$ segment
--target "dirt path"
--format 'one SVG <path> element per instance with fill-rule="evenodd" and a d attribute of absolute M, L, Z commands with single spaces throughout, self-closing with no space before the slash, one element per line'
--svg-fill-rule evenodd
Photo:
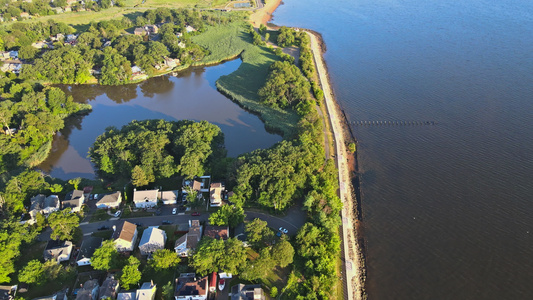
<path fill-rule="evenodd" d="M 317 36 L 308 32 L 311 39 L 311 48 L 315 61 L 320 82 L 324 92 L 326 107 L 334 138 L 340 190 L 339 195 L 343 203 L 342 216 L 342 222 L 343 248 L 345 255 L 345 264 L 347 285 L 348 299 L 363 299 L 363 288 L 361 278 L 361 271 L 363 267 L 359 259 L 360 255 L 360 250 L 356 241 L 354 222 L 355 219 L 353 213 L 355 200 L 353 197 L 350 173 L 348 163 L 346 156 L 345 131 L 340 113 L 334 98 L 329 82 L 327 70 L 323 60 L 321 48 Z"/>

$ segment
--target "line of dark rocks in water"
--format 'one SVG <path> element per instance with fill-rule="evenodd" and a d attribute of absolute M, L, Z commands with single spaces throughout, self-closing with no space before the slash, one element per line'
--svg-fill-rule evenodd
<path fill-rule="evenodd" d="M 398 125 L 399 126 L 416 125 L 420 126 L 421 125 L 437 125 L 437 122 L 433 121 L 352 121 L 348 123 L 355 125 L 356 126 L 372 126 L 383 125 L 394 126 Z"/>

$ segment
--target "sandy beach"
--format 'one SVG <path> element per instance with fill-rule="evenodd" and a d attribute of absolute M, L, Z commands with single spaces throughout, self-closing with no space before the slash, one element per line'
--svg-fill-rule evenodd
<path fill-rule="evenodd" d="M 336 102 L 330 85 L 326 66 L 322 56 L 322 43 L 317 35 L 308 32 L 311 39 L 311 46 L 321 86 L 324 92 L 326 106 L 328 115 L 335 141 L 335 148 L 337 161 L 340 195 L 343 204 L 342 215 L 344 249 L 345 257 L 348 299 L 355 299 L 359 300 L 364 298 L 363 275 L 362 271 L 364 267 L 360 259 L 361 255 L 361 250 L 357 243 L 355 231 L 355 217 L 353 213 L 355 201 L 354 197 L 353 188 L 351 184 L 350 169 L 348 162 L 345 138 L 347 134 L 341 114 L 340 110 Z"/>
<path fill-rule="evenodd" d="M 259 27 L 261 23 L 262 24 L 267 25 L 268 21 L 272 20 L 272 15 L 273 13 L 281 3 L 283 1 L 279 0 L 268 0 L 262 9 L 256 10 L 250 17 L 250 21 L 253 25 L 255 27 Z"/>

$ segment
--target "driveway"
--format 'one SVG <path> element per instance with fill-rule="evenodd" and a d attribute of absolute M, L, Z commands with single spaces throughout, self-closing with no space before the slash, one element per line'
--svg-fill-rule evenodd
<path fill-rule="evenodd" d="M 301 208 L 301 206 L 294 206 L 288 210 L 285 216 L 275 216 L 267 214 L 262 212 L 254 211 L 245 211 L 246 216 L 246 220 L 252 220 L 258 218 L 262 220 L 267 221 L 269 227 L 270 227 L 277 231 L 279 227 L 283 227 L 289 230 L 289 235 L 296 235 L 297 231 L 305 224 L 306 220 L 306 213 Z"/>

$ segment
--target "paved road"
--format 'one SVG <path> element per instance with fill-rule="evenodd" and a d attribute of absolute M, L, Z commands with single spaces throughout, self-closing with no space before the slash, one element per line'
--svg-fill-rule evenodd
<path fill-rule="evenodd" d="M 165 214 L 163 211 L 163 215 L 157 216 L 130 218 L 111 218 L 110 220 L 91 223 L 86 222 L 80 223 L 80 227 L 84 235 L 88 235 L 93 232 L 97 231 L 99 227 L 104 226 L 104 225 L 112 228 L 113 225 L 117 225 L 124 221 L 128 221 L 132 223 L 142 223 L 143 227 L 161 225 L 163 220 L 169 220 L 173 222 L 173 224 L 186 224 L 190 220 L 196 219 L 202 221 L 207 221 L 209 217 L 209 213 L 203 213 L 199 216 L 192 216 L 188 213 L 183 215 L 179 215 Z M 286 216 L 274 216 L 256 211 L 245 211 L 246 216 L 246 220 L 251 220 L 258 218 L 267 221 L 268 225 L 276 230 L 280 227 L 283 227 L 289 230 L 289 235 L 295 235 L 297 231 L 305 222 L 306 214 L 298 207 L 294 207 L 288 210 Z"/>

